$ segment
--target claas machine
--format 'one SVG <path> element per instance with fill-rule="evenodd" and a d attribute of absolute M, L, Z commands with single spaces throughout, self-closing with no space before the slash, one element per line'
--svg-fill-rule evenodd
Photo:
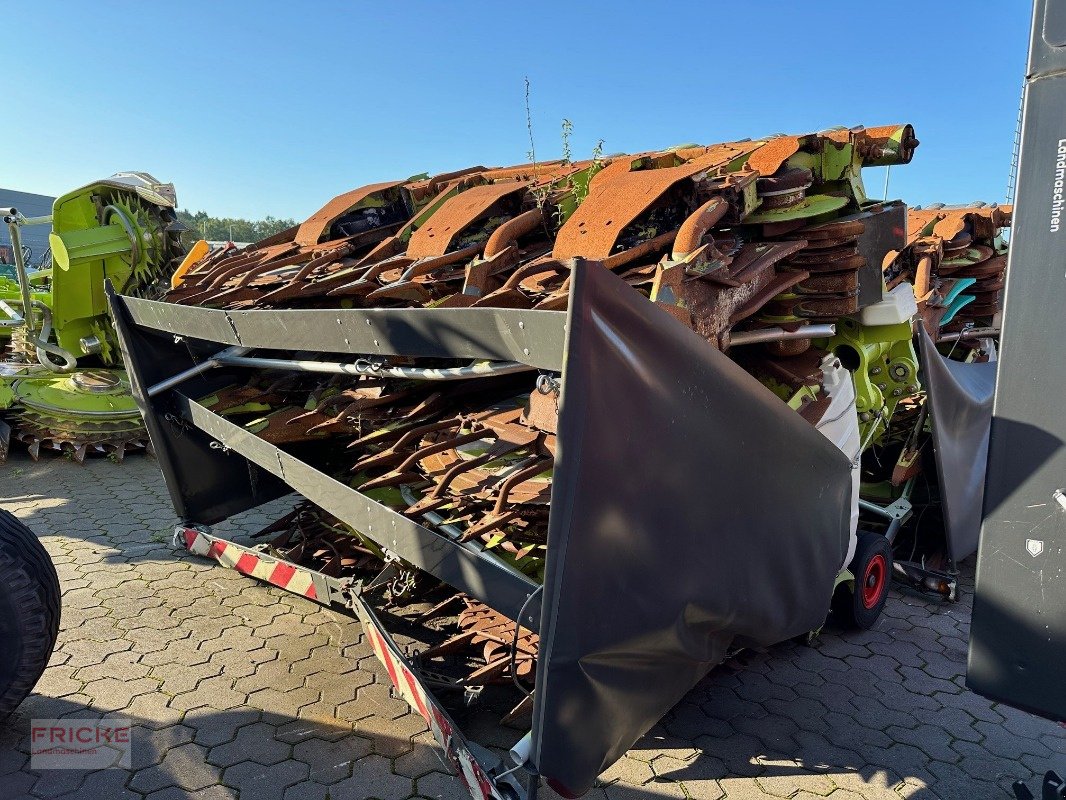
<path fill-rule="evenodd" d="M 250 247 L 218 249 L 182 266 L 161 302 L 110 292 L 113 311 L 131 380 L 182 525 L 176 539 L 194 552 L 358 617 L 397 686 L 426 719 L 474 797 L 531 797 L 543 779 L 564 796 L 577 796 L 712 667 L 736 651 L 818 632 L 830 612 L 847 625 L 874 625 L 894 574 L 917 587 L 953 596 L 955 565 L 977 541 L 969 508 L 940 499 L 970 475 L 931 457 L 939 420 L 984 408 L 963 375 L 992 368 L 1009 209 L 990 206 L 910 212 L 903 203 L 871 200 L 863 189 L 862 168 L 908 163 L 919 143 L 911 126 L 900 124 L 498 168 L 481 167 L 365 186 L 335 198 L 301 224 Z M 251 547 L 216 538 L 207 525 L 295 490 L 303 497 Z M 467 739 L 458 723 L 471 703 L 491 711 L 514 733 L 511 752 L 492 752 Z M 921 504 L 941 508 L 953 538 L 908 524 Z"/>
<path fill-rule="evenodd" d="M 130 392 L 107 307 L 103 284 L 107 278 L 129 296 L 160 298 L 185 254 L 180 235 L 186 229 L 177 221 L 174 188 L 145 173 L 124 172 L 87 185 L 55 199 L 51 216 L 26 218 L 17 208 L 0 208 L 12 242 L 12 264 L 0 273 L 0 415 L 0 462 L 5 461 L 12 439 L 27 448 L 35 460 L 43 452 L 61 452 L 81 463 L 89 454 L 102 454 L 120 462 L 127 452 L 143 451 L 150 444 Z M 50 225 L 50 259 L 42 259 L 43 268 L 33 270 L 26 262 L 20 231 L 26 225 Z"/>
<path fill-rule="evenodd" d="M 534 798 L 543 781 L 563 796 L 578 797 L 713 666 L 740 650 L 816 634 L 830 615 L 849 627 L 875 625 L 892 578 L 954 600 L 958 562 L 975 552 L 983 520 L 970 682 L 977 691 L 1062 719 L 1062 552 L 1061 424 L 1048 391 L 1065 376 L 1011 353 L 1054 346 L 1037 328 L 1057 323 L 1055 290 L 1065 269 L 1045 207 L 1063 134 L 1034 121 L 1037 94 L 1050 103 L 1066 31 L 1061 5 L 1037 3 L 1019 183 L 1019 211 L 992 205 L 915 208 L 866 196 L 862 169 L 909 163 L 918 144 L 911 125 L 861 127 L 602 157 L 425 175 L 362 187 L 331 200 L 304 223 L 247 248 L 199 249 L 173 275 L 162 299 L 133 296 L 112 282 L 107 293 L 129 377 L 178 514 L 177 543 L 195 553 L 358 618 L 398 690 L 420 712 L 474 798 Z M 295 491 L 295 507 L 246 546 L 214 536 L 210 524 Z M 461 723 L 473 706 L 498 716 L 513 746 L 485 748 L 465 734 Z M 1049 775 L 1044 795 L 1062 788 Z M 1003 229 L 1014 224 L 1010 255 Z"/>

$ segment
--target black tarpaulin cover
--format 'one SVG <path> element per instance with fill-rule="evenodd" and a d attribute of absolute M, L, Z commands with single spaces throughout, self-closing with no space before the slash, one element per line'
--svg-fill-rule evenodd
<path fill-rule="evenodd" d="M 918 326 L 923 370 L 932 422 L 932 429 L 949 556 L 956 564 L 976 552 L 980 533 L 985 478 L 996 376 L 996 362 L 964 363 L 944 358 L 937 350 L 923 326 Z"/>
<path fill-rule="evenodd" d="M 728 358 L 598 264 L 578 263 L 573 271 L 558 454 L 554 475 L 533 725 L 532 763 L 557 791 L 574 797 L 588 790 L 599 773 L 615 761 L 733 647 L 769 645 L 819 627 L 827 614 L 835 578 L 848 551 L 851 463 L 826 438 Z"/>

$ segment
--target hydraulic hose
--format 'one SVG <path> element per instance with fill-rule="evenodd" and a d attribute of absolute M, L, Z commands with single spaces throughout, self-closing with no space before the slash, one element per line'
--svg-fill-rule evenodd
<path fill-rule="evenodd" d="M 32 300 L 32 306 L 41 311 L 43 321 L 40 338 L 35 336 L 31 327 L 27 337 L 31 344 L 35 345 L 38 359 L 41 364 L 53 372 L 62 373 L 70 372 L 76 369 L 77 365 L 76 357 L 68 351 L 56 345 L 50 344 L 47 339 L 51 332 L 52 318 L 52 313 L 46 304 L 37 300 Z M 53 361 L 50 356 L 55 356 L 63 360 L 64 364 L 61 365 Z M 32 316 L 28 313 L 26 316 L 28 324 Z"/>

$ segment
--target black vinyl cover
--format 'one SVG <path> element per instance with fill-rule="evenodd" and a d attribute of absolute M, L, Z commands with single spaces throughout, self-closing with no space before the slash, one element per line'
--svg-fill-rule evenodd
<path fill-rule="evenodd" d="M 918 326 L 923 370 L 931 416 L 938 477 L 943 506 L 948 555 L 956 564 L 976 552 L 980 533 L 984 488 L 997 366 L 995 362 L 963 363 L 944 358 L 937 350 L 923 326 Z"/>
<path fill-rule="evenodd" d="M 769 645 L 819 627 L 827 614 L 835 578 L 846 555 L 849 536 L 850 462 L 832 443 L 728 358 L 598 264 L 577 263 L 573 271 L 558 454 L 553 485 L 533 725 L 532 763 L 559 793 L 578 796 L 733 648 Z"/>

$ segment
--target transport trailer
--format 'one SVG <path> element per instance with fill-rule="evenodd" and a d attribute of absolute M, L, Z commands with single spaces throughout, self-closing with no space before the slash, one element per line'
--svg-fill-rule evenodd
<path fill-rule="evenodd" d="M 853 534 L 852 462 L 833 442 L 725 356 L 597 263 L 573 263 L 569 312 L 513 309 L 321 309 L 230 312 L 109 295 L 131 379 L 182 526 L 177 540 L 196 553 L 334 608 L 355 612 L 398 689 L 423 716 L 474 797 L 534 797 L 542 777 L 561 795 L 579 796 L 706 673 L 736 649 L 771 644 L 821 629 L 838 586 L 875 620 L 886 598 L 892 556 L 882 536 Z M 418 521 L 330 476 L 308 447 L 279 447 L 204 405 L 258 358 L 295 362 L 306 352 L 420 359 L 477 359 L 492 381 L 506 381 L 519 364 L 560 410 L 543 579 L 523 574 L 489 549 L 470 546 L 441 515 L 427 510 Z M 503 639 L 503 671 L 518 688 L 502 703 L 505 717 L 517 724 L 511 754 L 503 758 L 467 741 L 446 708 L 471 701 L 471 678 L 447 679 L 447 664 L 425 668 L 427 651 L 448 657 L 447 635 L 403 651 L 382 619 L 404 616 L 382 606 L 381 590 L 412 571 L 459 592 L 474 629 L 502 614 L 511 634 Z M 366 549 L 327 552 L 318 569 L 305 566 L 321 540 L 277 530 L 274 545 L 249 548 L 214 538 L 205 526 L 294 491 L 360 536 Z M 380 574 L 337 578 L 335 562 L 364 558 L 367 549 L 378 552 Z M 874 569 L 859 591 L 845 565 L 855 549 Z M 433 592 L 424 595 L 412 622 L 433 617 Z"/>

